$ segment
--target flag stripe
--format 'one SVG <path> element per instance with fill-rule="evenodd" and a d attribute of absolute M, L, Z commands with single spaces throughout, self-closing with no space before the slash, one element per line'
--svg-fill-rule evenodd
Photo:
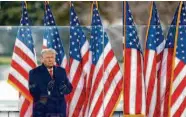
<path fill-rule="evenodd" d="M 114 60 L 113 57 L 113 53 L 112 51 L 108 51 L 110 52 L 106 55 L 104 63 L 101 67 L 101 69 L 99 71 L 94 84 L 93 87 L 93 92 L 90 94 L 92 94 L 91 96 L 91 100 L 95 99 L 93 100 L 97 100 L 96 99 L 98 100 L 94 102 L 95 104 L 96 105 L 92 107 L 96 108 L 92 110 L 94 111 L 91 113 L 96 115 L 98 113 L 99 107 L 101 103 L 101 102 L 103 99 L 104 94 L 102 90 L 103 90 L 102 87 L 102 86 L 104 82 L 100 82 L 104 79 L 102 78 L 105 71 L 108 71 L 106 70 L 109 64 L 112 64 L 112 66 L 110 68 L 114 67 L 113 66 L 113 64 L 113 63 L 109 61 Z M 97 89 L 101 90 L 99 91 L 100 95 L 98 95 Z M 108 73 L 110 73 L 109 71 Z M 106 77 L 105 79 L 107 79 Z M 98 98 L 99 97 L 101 98 Z"/>
<path fill-rule="evenodd" d="M 20 111 L 21 111 L 20 116 L 20 117 L 24 117 L 24 116 L 26 112 L 29 107 L 30 103 L 29 101 L 25 99 L 22 105 L 22 107 Z"/>
<path fill-rule="evenodd" d="M 99 102 L 103 101 L 102 100 L 104 101 L 102 96 L 105 96 L 103 97 L 107 98 L 109 93 L 113 93 L 111 92 L 110 92 L 109 88 L 111 87 L 111 83 L 109 82 L 113 82 L 113 80 L 118 72 L 118 67 L 116 63 L 118 61 L 114 61 L 117 59 L 112 59 L 109 64 L 107 68 L 104 70 L 107 71 L 109 74 L 109 76 L 105 78 L 104 87 L 104 89 L 102 89 L 101 93 L 98 98 L 94 109 L 92 112 L 92 114 L 98 115 L 99 117 L 98 111 L 105 116 L 105 113 L 102 113 L 100 107 L 103 108 L 107 107 L 107 103 L 109 102 L 103 104 L 102 106 Z M 114 66 L 114 68 L 112 64 L 116 64 Z M 107 99 L 108 102 L 110 99 Z M 104 106 L 106 107 L 103 107 Z"/>
<path fill-rule="evenodd" d="M 169 49 L 166 48 L 163 53 L 163 57 L 161 67 L 160 87 L 160 101 L 161 109 L 160 113 L 161 112 L 160 116 L 163 117 L 169 116 L 168 115 L 168 99 L 169 95 L 170 83 L 171 74 L 170 70 L 171 72 L 171 67 L 170 67 L 172 63 L 172 60 L 173 48 L 169 48 Z"/>
<path fill-rule="evenodd" d="M 186 86 L 186 77 L 184 77 L 181 81 L 178 86 L 173 93 L 171 99 L 171 106 L 175 103 L 179 96 L 183 96 L 184 98 L 184 93 L 186 92 L 183 92 Z M 174 83 L 173 84 L 174 86 Z"/>
<path fill-rule="evenodd" d="M 140 66 L 138 67 L 137 68 L 137 76 L 139 76 L 135 78 L 137 78 L 136 81 L 136 103 L 135 101 L 136 104 L 135 113 L 140 114 L 142 111 L 142 106 L 141 108 L 143 98 L 142 97 L 143 92 L 141 87 L 144 87 L 142 85 L 143 79 L 141 66 Z M 142 65 L 141 61 L 141 57 L 140 52 L 137 52 L 137 63 L 138 65 Z"/>
<path fill-rule="evenodd" d="M 118 91 L 118 87 L 120 89 L 122 85 L 122 80 L 119 81 L 114 91 L 113 91 L 115 93 L 115 95 L 111 97 L 112 100 L 109 100 L 109 101 L 107 105 L 111 105 L 111 107 L 107 106 L 105 110 L 105 117 L 109 117 L 110 115 L 109 115 L 113 111 L 114 106 L 112 106 L 112 105 L 115 105 L 118 100 L 118 98 L 121 92 L 119 93 L 119 92 L 117 92 Z M 112 107 L 112 108 L 111 108 Z"/>
<path fill-rule="evenodd" d="M 171 117 L 178 117 L 173 115 L 175 115 L 175 113 L 176 113 L 180 115 L 182 114 L 182 109 L 185 108 L 186 104 L 186 97 L 179 96 L 175 103 L 171 106 Z M 183 92 L 186 92 L 186 90 L 185 88 Z"/>
<path fill-rule="evenodd" d="M 137 82 L 136 82 L 138 77 L 140 76 L 137 76 L 137 71 L 138 73 L 137 69 L 138 71 L 137 65 L 140 65 L 137 63 L 139 58 L 137 55 L 138 55 L 136 50 L 132 49 L 131 52 L 131 63 L 130 67 L 131 65 L 130 76 L 130 91 L 129 95 L 130 95 L 129 101 L 130 105 L 130 109 L 129 113 L 131 114 L 135 114 L 136 102 L 135 104 L 136 100 L 136 86 Z"/>
<path fill-rule="evenodd" d="M 33 57 L 30 57 L 34 55 L 32 54 L 28 55 L 30 54 L 25 54 L 25 49 L 24 51 L 24 52 L 19 48 L 16 46 L 15 45 L 14 52 L 15 53 L 20 57 L 21 57 L 21 59 L 28 63 L 29 66 L 33 68 L 37 67 L 36 66 L 35 60 L 31 59 Z M 22 48 L 24 49 L 26 48 Z M 13 57 L 14 57 L 14 56 L 13 55 Z"/>
<path fill-rule="evenodd" d="M 180 71 L 185 71 L 183 70 L 182 70 L 185 66 L 183 62 L 180 61 L 174 70 L 174 76 L 173 83 L 177 78 L 178 74 L 180 74 Z M 184 74 L 185 73 L 181 74 L 184 75 Z M 173 90 L 173 92 L 174 92 L 174 91 Z"/>
<path fill-rule="evenodd" d="M 155 52 L 151 50 L 147 50 L 146 52 L 146 56 L 148 63 L 147 61 L 147 66 L 146 71 L 147 69 L 146 75 L 146 79 L 145 77 L 146 83 L 146 90 L 147 94 L 145 95 L 147 95 L 146 100 L 146 106 L 147 104 L 146 111 L 147 115 L 152 114 L 151 112 L 150 114 L 150 109 L 152 108 L 151 105 L 153 106 L 154 105 L 152 100 L 153 98 L 153 93 L 155 93 L 154 91 L 156 87 L 155 88 L 156 79 L 157 81 L 156 76 L 156 67 L 152 67 L 155 66 L 156 66 L 156 56 L 155 58 L 156 53 Z M 152 113 L 152 110 L 151 111 Z"/>
<path fill-rule="evenodd" d="M 16 85 L 18 85 L 16 83 L 18 82 L 22 84 L 22 85 L 25 89 L 28 88 L 28 81 L 23 77 L 22 76 L 17 70 L 16 72 L 16 68 L 15 70 L 12 66 L 10 69 L 10 75 L 12 76 L 8 76 L 12 78 L 10 79 L 16 79 L 17 82 L 11 82 Z M 19 90 L 23 92 L 21 93 L 24 93 L 24 90 Z M 18 77 L 18 78 L 17 79 L 17 77 Z M 24 83 L 24 84 L 23 85 L 23 83 Z"/>
<path fill-rule="evenodd" d="M 25 45 L 24 44 L 22 41 L 17 38 L 16 39 L 16 40 L 14 48 L 14 52 L 16 52 L 19 56 L 24 57 L 21 59 L 23 59 L 26 61 L 28 60 L 28 63 L 32 63 L 29 65 L 35 68 L 36 64 L 36 59 L 35 54 Z M 27 56 L 27 59 L 24 59 L 24 58 L 26 58 Z M 34 61 L 35 63 L 31 62 Z"/>
<path fill-rule="evenodd" d="M 180 116 L 185 117 L 186 113 L 184 113 L 184 109 L 186 112 L 186 99 L 185 97 L 183 101 L 173 116 L 174 117 L 182 117 Z M 186 90 L 185 89 L 185 91 L 186 91 Z"/>
<path fill-rule="evenodd" d="M 13 69 L 14 67 L 15 71 L 16 69 L 19 74 L 20 72 L 20 76 L 21 74 L 23 78 L 28 81 L 28 72 L 24 70 L 26 69 L 22 68 L 22 66 L 20 66 L 17 62 L 16 63 L 13 59 L 11 64 Z"/>
<path fill-rule="evenodd" d="M 21 90 L 21 94 L 22 92 L 24 96 L 28 99 L 32 99 L 32 97 L 29 92 L 27 88 L 24 88 L 26 87 L 15 78 L 17 77 L 15 77 L 10 74 L 9 75 L 9 80 L 20 92 Z"/>
<path fill-rule="evenodd" d="M 125 103 L 124 109 L 124 113 L 126 114 L 130 114 L 130 103 L 129 98 L 130 100 L 130 94 L 129 96 L 130 92 L 130 88 L 131 80 L 130 82 L 131 76 L 130 72 L 131 74 L 131 51 L 133 50 L 129 49 L 126 48 L 125 51 L 125 70 L 124 74 L 125 72 L 124 83 L 124 105 Z"/>

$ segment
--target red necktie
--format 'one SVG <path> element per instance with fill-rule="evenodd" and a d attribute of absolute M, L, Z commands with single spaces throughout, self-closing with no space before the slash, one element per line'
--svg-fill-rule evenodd
<path fill-rule="evenodd" d="M 51 69 L 50 71 L 49 69 L 49 73 L 52 79 L 53 79 L 53 70 Z"/>

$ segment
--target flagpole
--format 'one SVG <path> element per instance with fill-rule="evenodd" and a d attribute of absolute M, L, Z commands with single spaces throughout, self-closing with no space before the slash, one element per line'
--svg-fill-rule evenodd
<path fill-rule="evenodd" d="M 144 56 L 146 52 L 145 53 L 146 45 L 146 44 L 148 36 L 150 25 L 151 20 L 152 16 L 153 2 L 154 1 L 151 1 L 150 10 L 148 22 L 147 27 L 146 33 L 146 37 L 144 43 Z"/>
<path fill-rule="evenodd" d="M 49 1 L 44 1 L 45 5 L 45 12 L 46 10 L 46 4 L 49 4 Z"/>
<path fill-rule="evenodd" d="M 24 1 L 26 9 L 27 9 L 27 3 L 28 2 Z"/>
<path fill-rule="evenodd" d="M 91 27 L 92 18 L 93 10 L 94 1 L 93 3 L 92 1 L 90 13 L 90 18 L 89 19 L 90 23 L 89 23 Z"/>
<path fill-rule="evenodd" d="M 148 37 L 149 30 L 151 22 L 152 16 L 153 5 L 153 1 L 151 1 L 150 5 L 150 9 L 148 21 L 146 33 L 146 36 L 144 42 L 144 58 L 145 60 L 146 58 L 146 45 Z M 147 113 L 147 105 L 146 104 L 145 112 L 146 115 Z M 146 63 L 144 59 L 144 68 L 144 69 L 146 69 L 145 65 L 146 67 L 145 63 Z M 145 88 L 145 94 L 147 94 L 146 89 L 146 85 Z M 145 70 L 144 70 L 143 71 L 145 77 Z M 147 103 L 145 98 L 145 104 Z"/>
<path fill-rule="evenodd" d="M 172 85 L 173 80 L 174 76 L 174 72 L 175 62 L 176 49 L 177 43 L 178 33 L 179 27 L 180 15 L 183 2 L 181 1 L 180 0 L 178 15 L 176 25 L 176 33 L 175 38 L 174 49 L 173 53 L 172 66 L 171 73 L 170 88 L 169 96 L 168 111 L 168 117 L 170 117 L 170 116 L 171 112 L 170 114 L 171 104 L 171 99 Z"/>

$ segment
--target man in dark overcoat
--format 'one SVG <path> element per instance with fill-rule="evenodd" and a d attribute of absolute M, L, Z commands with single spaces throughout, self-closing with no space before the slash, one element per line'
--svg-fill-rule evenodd
<path fill-rule="evenodd" d="M 66 117 L 66 103 L 64 95 L 69 94 L 72 90 L 72 86 L 67 77 L 66 72 L 62 67 L 56 66 L 55 65 L 56 51 L 53 49 L 43 49 L 41 53 L 41 59 L 42 65 L 41 65 L 34 69 L 29 72 L 29 90 L 31 94 L 33 97 L 33 117 Z"/>

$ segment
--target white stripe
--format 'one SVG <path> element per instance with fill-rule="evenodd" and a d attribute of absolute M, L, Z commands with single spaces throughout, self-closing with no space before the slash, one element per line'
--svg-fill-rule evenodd
<path fill-rule="evenodd" d="M 32 104 L 31 102 L 27 109 L 24 116 L 22 117 L 31 117 L 32 113 Z M 20 110 L 24 107 L 22 107 L 24 102 L 26 98 L 22 95 L 21 95 L 19 99 L 19 110 Z"/>
<path fill-rule="evenodd" d="M 176 89 L 179 85 L 184 79 L 184 78 L 186 75 L 186 66 L 184 66 L 183 69 L 182 68 L 178 75 L 173 82 L 172 93 L 173 95 L 173 91 L 174 93 Z"/>
<path fill-rule="evenodd" d="M 103 70 L 104 74 L 103 72 L 103 77 L 102 77 L 100 82 L 99 82 L 97 90 L 96 89 L 94 96 L 93 94 L 93 99 L 91 105 L 91 106 L 89 113 L 89 117 L 92 112 L 96 104 L 101 92 L 102 92 L 104 87 L 103 86 L 105 82 L 105 80 L 106 82 L 109 74 L 106 74 L 109 73 L 110 73 L 110 72 L 114 66 L 117 62 L 116 59 L 113 58 L 109 63 L 107 67 L 108 68 L 103 68 L 104 71 Z M 92 90 L 93 91 L 92 89 L 90 94 L 92 94 Z M 104 108 L 104 104 L 102 107 Z M 100 111 L 102 110 L 101 108 Z M 104 72 L 106 72 L 108 72 L 106 73 Z"/>
<path fill-rule="evenodd" d="M 95 79 L 99 71 L 101 66 L 103 65 L 104 61 L 104 56 L 108 54 L 111 49 L 112 48 L 108 45 L 110 44 L 107 44 L 104 49 L 104 52 L 101 54 L 99 59 L 97 63 L 94 71 L 92 84 L 96 83 L 95 82 L 95 81 L 94 77 Z"/>
<path fill-rule="evenodd" d="M 24 45 L 26 44 L 22 43 L 19 39 L 16 39 L 15 46 L 21 49 L 30 59 L 36 63 L 35 56 L 30 49 L 26 46 Z"/>
<path fill-rule="evenodd" d="M 32 106 L 33 106 L 31 102 L 26 112 L 24 117 L 31 117 L 32 113 Z"/>
<path fill-rule="evenodd" d="M 142 80 L 141 78 L 142 86 L 142 112 L 141 110 L 142 114 L 144 114 L 145 116 L 146 110 L 146 97 L 145 84 L 144 73 L 143 71 L 142 73 L 142 78 L 141 76 Z M 144 68 L 143 65 L 144 65 L 143 58 L 142 54 L 140 52 L 141 62 L 141 66 L 142 72 Z"/>
<path fill-rule="evenodd" d="M 85 117 L 88 117 L 89 108 L 90 102 L 90 97 L 88 100 L 87 108 L 86 106 L 85 113 Z M 89 50 L 89 60 L 90 64 L 89 62 L 90 66 L 90 70 L 91 72 L 92 59 L 92 51 Z M 90 71 L 87 76 L 87 79 L 86 86 L 89 87 L 91 86 L 88 86 L 88 82 L 90 77 Z"/>
<path fill-rule="evenodd" d="M 84 44 L 81 49 L 81 56 L 84 56 L 85 55 L 88 50 L 89 52 L 89 44 L 87 40 L 86 40 Z"/>
<path fill-rule="evenodd" d="M 160 68 L 161 61 L 160 61 L 156 63 L 156 71 L 158 72 Z"/>
<path fill-rule="evenodd" d="M 69 111 L 70 111 L 70 115 L 71 117 L 73 113 L 75 108 L 77 105 L 78 100 L 82 91 L 84 84 L 85 86 L 84 82 L 85 76 L 87 73 L 86 71 L 82 71 L 82 73 L 80 77 L 80 81 L 78 83 L 78 88 L 76 88 L 75 93 L 74 93 L 70 107 L 71 107 Z M 89 65 L 88 64 L 90 63 L 86 63 L 83 67 L 83 70 L 87 70 L 87 68 Z M 74 59 L 73 61 L 75 61 Z"/>
<path fill-rule="evenodd" d="M 18 64 L 25 70 L 26 70 L 27 74 L 31 69 L 33 69 L 30 65 L 21 58 L 15 53 L 13 53 L 12 60 L 13 60 Z"/>
<path fill-rule="evenodd" d="M 113 79 L 111 84 L 110 85 L 108 92 L 107 92 L 105 97 L 104 98 L 104 102 L 105 108 L 104 109 L 108 108 L 110 106 L 108 104 L 111 99 L 112 101 L 112 98 L 116 92 L 114 92 L 116 87 L 118 84 L 121 79 L 122 81 L 122 75 L 120 71 L 118 71 L 116 75 L 114 77 L 114 79 Z M 99 110 L 98 117 L 102 117 L 100 116 L 102 113 L 103 112 Z M 101 106 L 103 106 L 102 104 Z"/>
<path fill-rule="evenodd" d="M 74 59 L 73 58 L 72 63 L 70 69 L 70 76 L 69 81 L 72 82 L 73 82 L 74 79 L 73 79 L 78 68 L 79 62 L 80 61 L 78 61 Z"/>
<path fill-rule="evenodd" d="M 92 98 L 89 112 L 89 116 L 87 117 L 91 117 L 92 112 L 97 102 L 97 100 L 100 95 L 100 94 L 104 87 L 102 86 L 104 86 L 103 82 L 103 78 L 102 77 L 100 82 L 99 82 L 97 90 L 96 90 L 94 95 L 93 96 L 93 100 Z M 91 93 L 89 94 L 92 94 L 92 90 Z"/>
<path fill-rule="evenodd" d="M 10 70 L 10 74 L 16 78 L 27 90 L 28 88 L 28 82 L 19 72 L 18 73 L 16 69 L 15 71 L 15 69 L 11 67 Z"/>
<path fill-rule="evenodd" d="M 71 102 L 69 106 L 70 106 L 69 112 L 69 116 L 72 117 L 72 114 L 75 113 L 73 112 L 78 110 L 75 110 L 75 108 L 76 107 L 80 97 L 81 93 L 83 89 L 84 83 L 84 78 L 85 74 L 81 74 L 80 79 L 76 88 Z M 78 70 L 77 72 L 79 72 Z"/>
<path fill-rule="evenodd" d="M 175 63 L 174 68 L 175 69 L 178 64 L 180 61 L 181 60 L 176 57 L 175 59 Z"/>
<path fill-rule="evenodd" d="M 173 117 L 173 115 L 174 115 L 176 111 L 178 111 L 179 108 L 181 104 L 184 100 L 185 97 L 186 99 L 186 89 L 185 87 L 182 93 L 181 94 L 183 95 L 180 95 L 172 106 L 171 109 L 171 117 Z"/>
<path fill-rule="evenodd" d="M 161 103 L 160 107 L 161 111 L 160 112 L 160 117 L 163 117 L 164 107 L 165 94 L 166 90 L 166 87 L 167 83 L 166 85 L 167 75 L 167 64 L 168 60 L 167 62 L 168 53 L 168 49 L 164 49 L 162 61 L 161 66 L 160 82 L 160 105 Z"/>
<path fill-rule="evenodd" d="M 156 105 L 157 97 L 157 79 L 155 79 L 155 82 L 153 91 L 151 100 L 149 108 L 149 113 L 148 117 L 153 117 Z"/>
<path fill-rule="evenodd" d="M 122 78 L 122 74 L 121 73 L 119 69 L 115 76 L 113 76 L 114 78 L 110 84 L 109 84 L 110 86 L 107 92 L 108 93 L 103 94 L 107 96 L 104 97 L 104 103 L 105 109 L 106 109 L 108 105 L 107 105 L 110 100 L 110 99 L 114 94 L 115 92 L 114 91 L 118 83 Z M 110 61 L 104 73 L 104 78 L 103 76 L 104 80 L 104 85 L 106 81 L 107 81 L 108 77 L 112 70 L 115 65 L 118 64 L 117 61 L 116 57 L 114 55 L 111 61 Z M 100 110 L 99 109 L 99 114 L 97 115 L 101 116 L 102 111 Z M 107 60 L 107 58 L 104 59 Z M 102 106 L 104 105 L 100 105 Z M 100 107 L 102 108 L 104 107 Z"/>
<path fill-rule="evenodd" d="M 129 105 L 130 103 L 129 112 L 131 114 L 135 114 L 136 95 L 136 85 L 137 81 L 136 83 L 137 74 L 138 70 L 137 72 L 137 64 L 138 66 L 137 62 L 137 58 L 138 58 L 137 54 L 137 50 L 135 49 L 131 49 L 131 62 L 130 77 L 130 92 L 129 97 L 130 95 L 129 100 Z"/>
<path fill-rule="evenodd" d="M 25 101 L 25 99 L 23 95 L 21 95 L 19 99 L 19 103 L 18 107 L 19 105 L 19 110 L 20 110 L 22 106 L 24 101 Z"/>
<path fill-rule="evenodd" d="M 148 88 L 149 84 L 150 86 L 149 82 L 151 74 L 153 62 L 154 57 L 155 53 L 154 51 L 150 50 L 149 49 L 149 54 L 147 60 L 148 58 L 147 64 L 145 77 L 146 85 L 146 94 L 148 90 Z"/>
<path fill-rule="evenodd" d="M 67 58 L 65 54 L 63 58 L 61 65 L 62 63 L 61 67 L 65 69 L 66 69 L 67 65 Z"/>
<path fill-rule="evenodd" d="M 164 50 L 165 44 L 165 39 L 163 39 L 163 40 L 158 46 L 156 49 L 157 50 L 157 54 L 159 54 Z"/>
<path fill-rule="evenodd" d="M 185 108 L 181 116 L 181 117 L 185 117 L 186 115 L 186 108 Z"/>

